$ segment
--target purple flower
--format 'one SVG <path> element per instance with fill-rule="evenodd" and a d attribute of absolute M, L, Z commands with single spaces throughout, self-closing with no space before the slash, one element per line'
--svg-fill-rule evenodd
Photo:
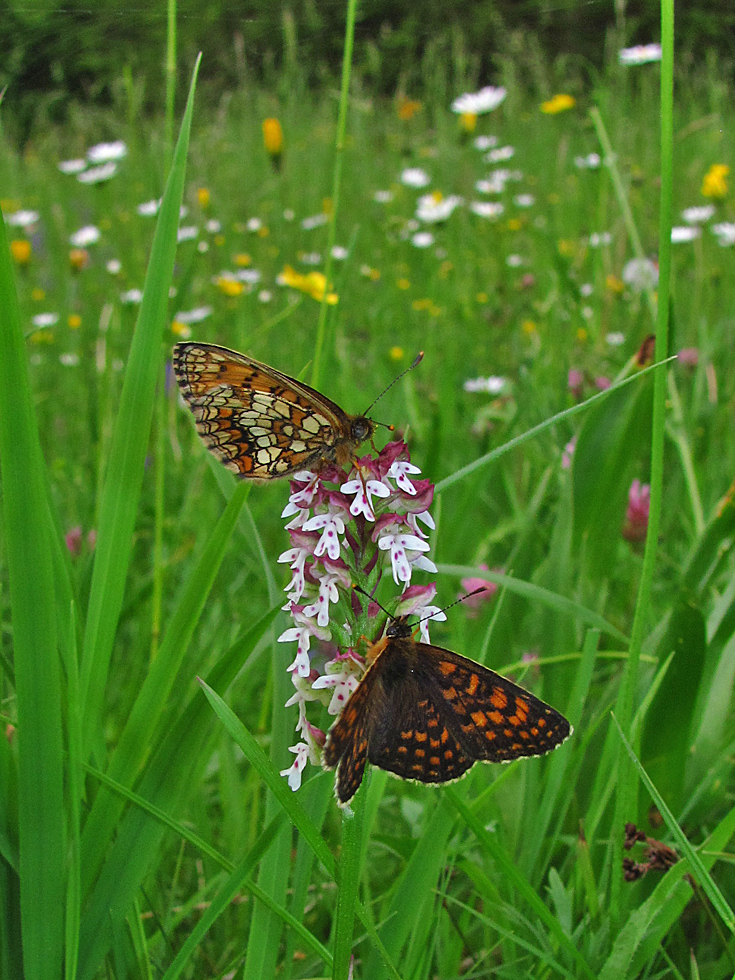
<path fill-rule="evenodd" d="M 82 542 L 82 530 L 81 526 L 74 526 L 65 534 L 65 543 L 67 548 L 71 555 L 76 556 L 81 552 Z"/>
<path fill-rule="evenodd" d="M 582 388 L 584 381 L 584 377 L 581 371 L 573 368 L 568 371 L 568 389 L 574 398 L 580 398 L 582 394 Z"/>
<path fill-rule="evenodd" d="M 694 347 L 682 348 L 678 353 L 677 356 L 678 361 L 684 365 L 692 368 L 697 366 L 699 355 L 698 348 Z"/>
<path fill-rule="evenodd" d="M 641 542 L 645 539 L 648 527 L 650 500 L 650 485 L 640 483 L 639 479 L 634 479 L 629 490 L 628 504 L 625 517 L 625 521 L 622 530 L 622 536 L 631 543 Z"/>
<path fill-rule="evenodd" d="M 468 577 L 461 579 L 461 583 L 463 591 L 459 596 L 459 599 L 466 595 L 467 597 L 464 601 L 465 607 L 473 611 L 478 609 L 484 601 L 488 600 L 494 596 L 498 588 L 497 584 L 480 577 Z M 489 570 L 486 563 L 480 563 L 478 570 Z M 501 568 L 495 571 L 502 572 Z M 469 593 L 476 593 L 470 596 Z"/>

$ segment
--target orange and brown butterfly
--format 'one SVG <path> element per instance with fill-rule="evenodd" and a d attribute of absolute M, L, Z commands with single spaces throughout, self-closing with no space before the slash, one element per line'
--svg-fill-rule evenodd
<path fill-rule="evenodd" d="M 241 477 L 262 480 L 287 477 L 304 470 L 318 471 L 331 462 L 343 467 L 353 458 L 359 445 L 374 434 L 375 423 L 363 415 L 349 415 L 333 402 L 307 385 L 245 355 L 220 346 L 195 342 L 177 343 L 173 350 L 173 367 L 182 394 L 194 416 L 197 430 L 206 447 L 231 471 Z"/>
<path fill-rule="evenodd" d="M 519 686 L 479 664 L 446 649 L 414 641 L 405 617 L 393 620 L 380 640 L 369 646 L 367 657 L 368 668 L 329 732 L 323 753 L 323 763 L 326 769 L 336 769 L 335 793 L 340 806 L 347 806 L 361 784 L 367 761 L 407 780 L 438 784 L 458 779 L 477 762 L 507 762 L 520 757 L 541 755 L 557 747 L 572 733 L 571 725 L 559 712 Z"/>

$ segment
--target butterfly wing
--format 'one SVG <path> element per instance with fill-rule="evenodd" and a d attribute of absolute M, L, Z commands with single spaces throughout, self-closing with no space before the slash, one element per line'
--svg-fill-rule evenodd
<path fill-rule="evenodd" d="M 489 669 L 453 652 L 398 635 L 374 645 L 373 662 L 330 731 L 324 750 L 324 763 L 327 768 L 337 767 L 336 791 L 339 802 L 345 806 L 359 788 L 367 761 L 404 779 L 441 784 L 461 777 L 476 761 L 505 762 L 521 757 L 544 754 L 563 742 L 571 732 L 571 726 L 561 714 L 529 692 Z"/>
<path fill-rule="evenodd" d="M 475 760 L 494 762 L 506 762 L 520 757 L 544 754 L 562 743 L 571 734 L 571 726 L 564 716 L 529 692 L 489 669 L 455 653 L 435 646 L 415 642 L 420 686 L 426 690 L 444 724 L 453 733 L 466 753 Z"/>
<path fill-rule="evenodd" d="M 335 784 L 335 792 L 340 805 L 347 805 L 357 791 L 361 783 L 368 757 L 368 743 L 371 714 L 374 710 L 375 683 L 373 666 L 363 676 L 358 686 L 352 693 L 341 713 L 329 731 L 323 752 L 323 764 L 326 769 L 337 769 Z"/>
<path fill-rule="evenodd" d="M 430 670 L 425 670 L 418 653 L 418 646 L 409 639 L 391 639 L 370 669 L 376 693 L 373 697 L 368 734 L 368 758 L 371 763 L 403 778 L 432 783 L 446 782 L 459 778 L 473 765 L 475 758 L 459 738 L 451 719 L 451 708 L 438 692 Z"/>
<path fill-rule="evenodd" d="M 181 343 L 174 347 L 173 366 L 182 394 L 194 416 L 197 430 L 205 445 L 224 465 L 238 476 L 259 479 L 283 477 L 333 461 L 346 462 L 364 437 L 372 433 L 372 422 L 345 414 L 339 406 L 307 386 L 245 355 L 218 346 L 198 343 Z"/>

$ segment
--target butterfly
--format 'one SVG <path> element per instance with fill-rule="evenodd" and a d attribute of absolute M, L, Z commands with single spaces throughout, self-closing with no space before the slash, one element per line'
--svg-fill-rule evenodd
<path fill-rule="evenodd" d="M 292 476 L 302 470 L 319 470 L 332 462 L 343 468 L 353 457 L 360 444 L 374 435 L 375 423 L 364 415 L 349 415 L 333 402 L 305 384 L 243 354 L 216 345 L 194 342 L 177 343 L 173 350 L 173 368 L 182 394 L 194 416 L 198 433 L 209 451 L 237 476 L 262 480 Z"/>
<path fill-rule="evenodd" d="M 335 792 L 339 806 L 347 806 L 361 784 L 367 762 L 407 779 L 427 783 L 443 783 L 458 779 L 477 762 L 507 762 L 523 756 L 541 755 L 559 746 L 573 731 L 569 723 L 558 711 L 502 676 L 469 659 L 442 648 L 413 641 L 411 627 L 404 616 L 391 622 L 384 637 L 369 646 L 367 660 L 370 665 L 328 734 L 322 756 L 325 769 L 336 769 Z"/>

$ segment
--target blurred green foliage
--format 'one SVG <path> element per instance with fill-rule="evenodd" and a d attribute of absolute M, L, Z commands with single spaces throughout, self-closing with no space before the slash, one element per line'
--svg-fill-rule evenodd
<path fill-rule="evenodd" d="M 456 89 L 501 80 L 506 59 L 527 64 L 520 78 L 528 84 L 543 85 L 534 64 L 561 60 L 567 76 L 589 79 L 624 46 L 656 40 L 659 34 L 659 0 L 619 3 L 573 0 L 492 0 L 470 3 L 460 0 L 423 0 L 421 4 L 383 0 L 363 0 L 358 9 L 355 67 L 358 75 L 374 94 L 389 94 L 405 89 L 427 98 L 425 66 L 441 65 Z M 167 19 L 166 4 L 124 6 L 117 0 L 98 0 L 94 4 L 53 0 L 1 0 L 0 86 L 8 86 L 8 100 L 22 140 L 38 118 L 64 121 L 71 99 L 111 106 L 121 84 L 134 85 L 145 107 L 157 106 L 163 71 Z M 281 3 L 178 0 L 179 64 L 188 71 L 198 51 L 203 51 L 202 82 L 214 99 L 246 80 L 279 87 L 295 76 L 312 86 L 336 78 L 341 59 L 346 4 L 298 0 Z M 735 9 L 716 0 L 701 0 L 679 5 L 677 29 L 680 55 L 686 62 L 700 61 L 708 48 L 729 62 L 735 53 Z"/>

